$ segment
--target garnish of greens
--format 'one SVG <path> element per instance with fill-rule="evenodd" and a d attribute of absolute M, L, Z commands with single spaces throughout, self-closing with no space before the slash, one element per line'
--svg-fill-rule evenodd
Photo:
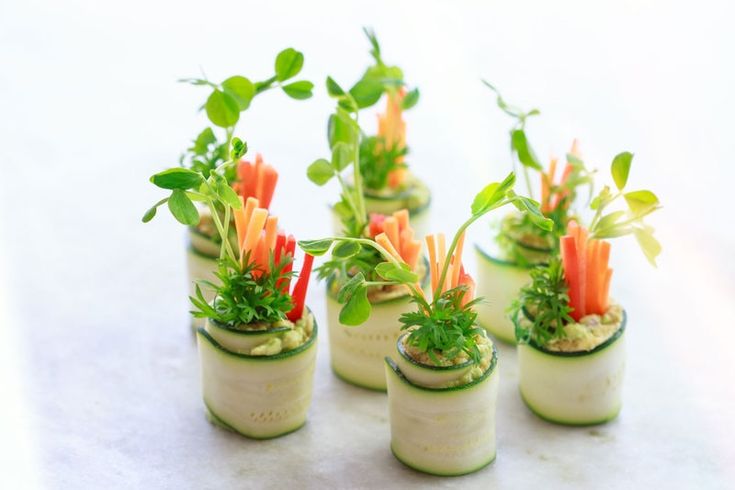
<path fill-rule="evenodd" d="M 419 276 L 378 243 L 359 237 L 333 237 L 317 240 L 300 241 L 299 245 L 306 253 L 319 256 L 326 254 L 331 248 L 333 261 L 343 261 L 347 263 L 365 247 L 371 247 L 379 253 L 383 261 L 375 268 L 378 280 L 368 280 L 360 271 L 342 285 L 337 299 L 343 306 L 340 315 L 340 323 L 355 326 L 366 321 L 371 313 L 371 305 L 367 298 L 367 288 L 376 285 L 403 285 L 410 291 L 411 301 L 417 305 L 417 310 L 400 316 L 401 330 L 410 329 L 408 343 L 426 352 L 435 360 L 437 352 L 450 360 L 463 352 L 479 363 L 479 354 L 473 336 L 480 332 L 475 323 L 475 315 L 471 307 L 480 300 L 471 300 L 470 293 L 472 281 L 461 266 L 461 247 L 466 229 L 486 213 L 511 203 L 520 211 L 529 214 L 536 225 L 549 230 L 554 224 L 540 212 L 537 202 L 516 194 L 512 189 L 515 182 L 515 174 L 511 173 L 503 182 L 489 184 L 475 198 L 472 204 L 470 218 L 460 226 L 445 254 L 441 242 L 439 263 L 432 259 L 430 268 L 433 294 L 427 299 L 417 282 Z M 426 240 L 430 245 L 430 255 L 435 255 L 433 240 Z"/>
<path fill-rule="evenodd" d="M 313 83 L 304 80 L 289 81 L 302 70 L 304 59 L 303 53 L 288 47 L 276 56 L 274 75 L 262 81 L 254 82 L 244 76 L 236 75 L 216 84 L 205 78 L 181 80 L 192 85 L 208 88 L 210 92 L 203 107 L 210 122 L 224 132 L 224 140 L 218 140 L 213 129 L 209 126 L 199 134 L 192 145 L 182 157 L 180 165 L 155 174 L 149 179 L 153 184 L 171 193 L 156 203 L 143 215 L 143 223 L 154 219 L 158 207 L 165 203 L 176 220 L 188 226 L 198 225 L 200 218 L 195 201 L 208 208 L 217 231 L 220 251 L 216 276 L 221 285 L 202 280 L 203 285 L 213 288 L 217 292 L 216 300 L 208 305 L 198 285 L 195 296 L 190 298 L 196 310 L 192 312 L 198 318 L 206 317 L 230 325 L 248 324 L 257 322 L 272 323 L 287 318 L 289 313 L 302 306 L 293 303 L 298 290 L 305 290 L 308 279 L 300 280 L 290 295 L 288 289 L 293 275 L 291 271 L 295 241 L 291 236 L 291 249 L 287 250 L 284 236 L 278 235 L 278 245 L 259 248 L 268 251 L 265 255 L 250 257 L 257 251 L 243 246 L 244 235 L 251 231 L 241 230 L 242 221 L 235 220 L 238 238 L 234 245 L 230 239 L 233 219 L 246 211 L 243 200 L 232 187 L 235 179 L 238 162 L 247 152 L 247 143 L 234 135 L 242 112 L 246 111 L 256 96 L 274 88 L 279 88 L 292 99 L 306 99 L 312 96 Z M 261 226 L 251 241 L 257 245 L 262 238 L 260 234 L 267 222 L 276 217 L 267 217 L 267 209 L 258 209 L 257 198 L 248 209 L 257 212 L 262 219 Z"/>
<path fill-rule="evenodd" d="M 263 81 L 253 82 L 247 77 L 237 75 L 229 77 L 220 83 L 214 83 L 205 77 L 179 80 L 185 83 L 206 88 L 211 91 L 202 107 L 212 125 L 224 134 L 219 140 L 213 128 L 208 126 L 194 139 L 193 143 L 181 157 L 179 167 L 171 168 L 152 176 L 150 180 L 154 185 L 172 192 L 156 203 L 143 215 L 142 222 L 153 220 L 159 206 L 167 204 L 172 215 L 182 224 L 193 226 L 199 224 L 199 212 L 193 202 L 200 202 L 208 207 L 220 237 L 229 235 L 222 233 L 229 224 L 229 216 L 224 216 L 227 202 L 234 207 L 240 204 L 231 186 L 236 178 L 236 167 L 239 160 L 247 151 L 247 144 L 234 134 L 242 113 L 247 110 L 255 97 L 274 88 L 279 88 L 288 96 L 295 99 L 306 99 L 312 96 L 313 83 L 305 80 L 289 81 L 302 70 L 304 59 L 303 53 L 289 47 L 277 55 L 273 75 Z M 231 258 L 235 255 L 231 250 L 227 250 Z"/>
<path fill-rule="evenodd" d="M 370 279 L 376 279 L 375 267 L 382 261 L 378 252 L 368 244 L 373 241 L 366 238 L 366 230 L 369 220 L 364 197 L 365 176 L 362 171 L 367 171 L 368 178 L 373 179 L 371 172 L 377 171 L 372 164 L 364 165 L 374 154 L 366 155 L 375 141 L 365 136 L 359 124 L 359 110 L 372 106 L 385 94 L 390 94 L 404 87 L 402 71 L 398 67 L 386 65 L 382 60 L 380 47 L 373 31 L 364 29 L 372 47 L 371 53 L 375 62 L 349 90 L 344 90 L 331 76 L 326 79 L 327 92 L 337 103 L 335 110 L 329 117 L 327 135 L 331 153 L 330 157 L 317 159 L 307 168 L 307 176 L 314 183 L 321 186 L 336 178 L 341 188 L 340 200 L 333 206 L 343 226 L 343 233 L 348 237 L 364 240 L 335 249 L 332 259 L 318 268 L 319 278 L 340 278 L 345 281 L 349 276 L 359 274 Z M 403 100 L 404 108 L 410 108 L 418 101 L 419 91 L 414 88 Z M 352 169 L 352 181 L 348 182 L 349 176 L 346 171 Z"/>
<path fill-rule="evenodd" d="M 576 141 L 570 152 L 566 154 L 566 165 L 558 182 L 556 180 L 557 159 L 552 159 L 549 169 L 545 171 L 530 143 L 526 130 L 526 124 L 529 118 L 540 115 L 540 111 L 536 108 L 526 111 L 506 102 L 496 88 L 484 79 L 483 83 L 495 93 L 497 106 L 514 120 L 510 133 L 510 149 L 514 170 L 518 162 L 522 170 L 529 197 L 533 198 L 534 194 L 531 182 L 530 171 L 534 171 L 539 174 L 541 185 L 540 208 L 544 215 L 553 220 L 555 226 L 549 231 L 539 229 L 525 216 L 504 222 L 497 237 L 498 243 L 509 258 L 522 264 L 526 262 L 524 251 L 518 249 L 519 238 L 526 236 L 535 236 L 538 248 L 548 248 L 553 250 L 558 242 L 558 238 L 565 233 L 568 222 L 575 217 L 571 208 L 577 197 L 579 187 L 588 186 L 591 195 L 593 182 L 593 172 L 587 170 L 576 149 Z"/>
<path fill-rule="evenodd" d="M 569 223 L 569 234 L 561 237 L 561 260 L 555 257 L 546 265 L 539 266 L 531 271 L 532 282 L 521 290 L 519 297 L 511 307 L 511 314 L 516 327 L 516 337 L 520 343 L 532 342 L 542 346 L 547 344 L 550 340 L 563 337 L 565 333 L 563 326 L 576 321 L 588 314 L 604 315 L 609 305 L 608 297 L 612 270 L 608 266 L 610 244 L 603 240 L 633 234 L 648 261 L 655 267 L 655 260 L 661 251 L 661 245 L 653 235 L 653 229 L 643 219 L 661 207 L 657 196 L 650 190 L 625 191 L 634 154 L 623 151 L 612 160 L 611 173 L 615 187 L 615 192 L 607 184 L 590 203 L 594 215 L 587 230 L 573 222 Z M 611 206 L 622 199 L 626 204 L 624 209 L 611 210 Z"/>

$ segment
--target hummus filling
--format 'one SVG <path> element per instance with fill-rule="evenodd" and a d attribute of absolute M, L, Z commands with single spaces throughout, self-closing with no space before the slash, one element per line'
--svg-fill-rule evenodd
<path fill-rule="evenodd" d="M 612 304 L 603 315 L 592 314 L 582 317 L 579 322 L 567 324 L 564 328 L 564 336 L 550 341 L 543 347 L 547 350 L 557 352 L 574 352 L 591 351 L 611 338 L 620 328 L 622 324 L 623 314 L 622 306 L 616 304 Z"/>
<path fill-rule="evenodd" d="M 309 311 L 305 311 L 304 315 L 295 323 L 285 319 L 273 324 L 257 323 L 246 326 L 243 330 L 252 331 L 266 331 L 272 328 L 276 328 L 289 327 L 289 329 L 275 334 L 265 342 L 252 348 L 248 354 L 255 356 L 270 356 L 296 349 L 305 343 L 310 339 L 313 333 L 314 320 L 313 314 Z"/>

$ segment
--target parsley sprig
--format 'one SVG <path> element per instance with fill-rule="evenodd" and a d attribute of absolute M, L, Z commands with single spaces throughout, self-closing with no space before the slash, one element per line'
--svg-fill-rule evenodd
<path fill-rule="evenodd" d="M 561 262 L 557 257 L 553 257 L 546 266 L 540 266 L 530 270 L 531 283 L 522 288 L 518 298 L 514 301 L 509 310 L 515 326 L 516 339 L 521 343 L 533 342 L 537 345 L 546 345 L 550 340 L 564 336 L 563 326 L 573 321 L 570 315 L 572 309 L 569 304 L 568 286 L 565 282 Z"/>

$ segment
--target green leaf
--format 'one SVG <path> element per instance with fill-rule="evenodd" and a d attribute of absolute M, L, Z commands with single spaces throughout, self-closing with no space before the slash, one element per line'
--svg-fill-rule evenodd
<path fill-rule="evenodd" d="M 279 81 L 283 81 L 293 77 L 294 76 L 299 73 L 303 65 L 304 57 L 302 53 L 292 48 L 287 48 L 279 53 L 276 58 L 275 66 L 276 78 Z"/>
<path fill-rule="evenodd" d="M 208 150 L 208 146 L 216 142 L 216 137 L 214 133 L 210 127 L 207 127 L 197 136 L 191 149 L 192 152 L 197 155 L 206 155 Z"/>
<path fill-rule="evenodd" d="M 328 76 L 326 80 L 326 84 L 328 93 L 331 97 L 339 97 L 345 94 L 344 90 L 339 86 L 335 80 Z"/>
<path fill-rule="evenodd" d="M 349 299 L 360 286 L 365 287 L 365 277 L 362 272 L 358 272 L 358 273 L 351 277 L 340 289 L 337 296 L 337 301 L 341 304 L 343 304 L 349 300 Z"/>
<path fill-rule="evenodd" d="M 513 203 L 518 210 L 522 212 L 526 212 L 533 223 L 540 228 L 547 231 L 551 231 L 554 226 L 554 220 L 545 217 L 539 208 L 539 203 L 531 199 L 521 196 L 517 196 L 513 198 Z"/>
<path fill-rule="evenodd" d="M 342 142 L 337 142 L 332 149 L 332 167 L 338 171 L 341 171 L 354 161 L 354 149 L 353 145 Z"/>
<path fill-rule="evenodd" d="M 638 243 L 647 259 L 655 268 L 656 265 L 656 258 L 660 253 L 662 249 L 660 244 L 653 235 L 653 228 L 647 226 L 643 228 L 634 228 L 634 234 Z"/>
<path fill-rule="evenodd" d="M 247 142 L 243 142 L 239 137 L 235 137 L 232 139 L 231 146 L 232 146 L 230 154 L 232 160 L 239 160 L 248 150 Z"/>
<path fill-rule="evenodd" d="M 147 210 L 145 214 L 144 214 L 141 222 L 146 223 L 150 221 L 155 217 L 157 210 L 157 205 L 154 205 L 154 206 Z"/>
<path fill-rule="evenodd" d="M 367 37 L 371 45 L 372 49 L 370 52 L 373 57 L 375 58 L 376 62 L 380 63 L 381 59 L 381 51 L 379 43 L 373 29 L 370 29 L 366 27 L 363 27 L 363 31 Z"/>
<path fill-rule="evenodd" d="M 360 252 L 361 248 L 360 244 L 353 241 L 342 241 L 334 247 L 332 252 L 332 256 L 336 258 L 344 260 L 354 256 Z"/>
<path fill-rule="evenodd" d="M 491 84 L 485 80 L 481 80 L 483 84 L 484 84 L 493 91 L 496 95 L 496 103 L 499 108 L 507 114 L 515 118 L 521 119 L 523 117 L 523 113 L 521 110 L 506 103 L 497 89 Z M 535 115 L 540 112 L 534 108 L 528 115 Z"/>
<path fill-rule="evenodd" d="M 401 105 L 403 110 L 408 110 L 415 106 L 418 102 L 420 95 L 418 87 L 413 89 L 414 90 L 409 91 L 403 99 Z"/>
<path fill-rule="evenodd" d="M 347 326 L 357 326 L 363 323 L 369 318 L 371 311 L 371 306 L 367 296 L 367 288 L 363 286 L 357 288 L 351 295 L 341 310 L 339 316 L 340 323 Z"/>
<path fill-rule="evenodd" d="M 236 192 L 224 180 L 217 183 L 217 193 L 221 200 L 232 208 L 236 209 L 240 209 L 242 206 L 242 202 L 240 198 Z"/>
<path fill-rule="evenodd" d="M 332 244 L 334 240 L 332 239 L 320 239 L 316 240 L 302 240 L 298 242 L 299 247 L 306 253 L 315 256 L 319 256 L 323 255 L 328 251 Z"/>
<path fill-rule="evenodd" d="M 640 190 L 629 192 L 624 194 L 624 197 L 633 215 L 638 216 L 643 216 L 649 213 L 658 207 L 659 202 L 657 197 L 653 192 L 646 190 Z"/>
<path fill-rule="evenodd" d="M 381 97 L 384 91 L 384 86 L 380 81 L 372 78 L 367 78 L 363 77 L 350 89 L 350 93 L 356 102 L 358 107 L 362 109 L 374 105 Z"/>
<path fill-rule="evenodd" d="M 375 271 L 382 277 L 387 280 L 396 282 L 412 284 L 418 281 L 418 275 L 410 270 L 406 264 L 405 268 L 402 266 L 398 266 L 391 262 L 382 262 L 376 266 Z"/>
<path fill-rule="evenodd" d="M 150 178 L 150 182 L 159 187 L 170 190 L 175 189 L 187 190 L 199 186 L 203 181 L 201 174 L 192 170 L 184 168 L 176 167 L 161 172 L 154 175 Z"/>
<path fill-rule="evenodd" d="M 307 177 L 314 183 L 320 186 L 325 184 L 335 175 L 335 171 L 332 165 L 325 159 L 318 159 L 311 164 L 307 169 Z"/>
<path fill-rule="evenodd" d="M 354 126 L 354 122 L 350 117 L 348 113 L 342 110 L 338 109 L 336 113 L 330 115 L 328 122 L 328 139 L 331 149 L 338 143 L 341 142 L 347 143 L 351 145 L 357 143 L 357 132 Z"/>
<path fill-rule="evenodd" d="M 629 152 L 622 152 L 614 157 L 611 167 L 612 176 L 618 190 L 622 190 L 626 185 L 632 160 L 633 154 Z"/>
<path fill-rule="evenodd" d="M 600 233 L 604 234 L 608 230 L 615 226 L 618 220 L 627 214 L 623 210 L 612 212 L 602 217 L 598 222 L 595 227 L 596 230 L 595 233 Z"/>
<path fill-rule="evenodd" d="M 222 87 L 225 93 L 231 96 L 237 103 L 240 111 L 244 111 L 248 108 L 255 93 L 255 88 L 252 82 L 247 78 L 240 76 L 233 76 L 222 82 Z"/>
<path fill-rule="evenodd" d="M 293 99 L 302 100 L 312 97 L 313 83 L 308 81 L 303 80 L 301 81 L 297 81 L 287 85 L 281 87 L 284 92 Z"/>
<path fill-rule="evenodd" d="M 342 109 L 350 113 L 357 113 L 359 109 L 356 102 L 352 96 L 348 94 L 338 99 L 338 106 Z"/>
<path fill-rule="evenodd" d="M 477 194 L 472 203 L 471 210 L 473 215 L 481 215 L 488 211 L 505 197 L 507 193 L 513 186 L 515 182 L 515 174 L 511 172 L 501 183 L 493 183 L 489 184 L 481 191 Z"/>
<path fill-rule="evenodd" d="M 521 163 L 525 166 L 541 171 L 543 169 L 532 149 L 530 148 L 525 132 L 521 129 L 516 129 L 511 132 L 511 143 Z"/>
<path fill-rule="evenodd" d="M 168 201 L 168 205 L 169 209 L 173 215 L 180 223 L 191 226 L 198 224 L 199 220 L 199 213 L 194 205 L 183 190 L 178 189 L 174 189 Z"/>
<path fill-rule="evenodd" d="M 227 128 L 236 124 L 239 119 L 239 114 L 240 110 L 237 102 L 232 96 L 217 89 L 215 89 L 206 101 L 205 107 L 207 115 L 211 122 L 217 126 Z"/>

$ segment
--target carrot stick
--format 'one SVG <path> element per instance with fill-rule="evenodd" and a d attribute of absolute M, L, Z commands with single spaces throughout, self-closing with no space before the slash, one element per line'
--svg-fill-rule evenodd
<path fill-rule="evenodd" d="M 268 216 L 266 220 L 265 227 L 264 248 L 263 267 L 267 272 L 269 268 L 270 252 L 274 249 L 277 236 L 277 232 L 278 218 L 275 216 Z"/>
<path fill-rule="evenodd" d="M 238 243 L 238 250 L 242 249 L 242 245 L 245 237 L 247 227 L 246 224 L 245 213 L 244 215 L 245 208 L 244 201 L 242 196 L 238 196 L 241 203 L 240 209 L 233 210 L 237 235 Z"/>
<path fill-rule="evenodd" d="M 414 232 L 411 228 L 401 230 L 399 234 L 400 240 L 400 247 L 399 251 L 405 260 L 407 251 L 411 247 L 412 241 L 413 243 Z"/>
<path fill-rule="evenodd" d="M 392 255 L 397 259 L 402 262 L 403 260 L 399 252 L 395 248 L 388 237 L 385 232 L 380 234 L 375 237 L 375 241 L 384 248 Z"/>
<path fill-rule="evenodd" d="M 278 178 L 278 173 L 272 166 L 268 165 L 263 167 L 262 176 L 262 192 L 260 196 L 261 201 L 264 208 L 268 209 L 270 205 L 275 189 Z"/>
<path fill-rule="evenodd" d="M 403 232 L 402 231 L 409 228 L 409 213 L 407 209 L 401 209 L 401 210 L 394 212 L 393 215 L 398 222 L 399 227 L 399 231 Z"/>
<path fill-rule="evenodd" d="M 249 222 L 242 250 L 241 256 L 244 256 L 248 252 L 253 250 L 259 240 L 266 220 L 268 215 L 268 210 L 261 208 L 257 208 L 253 212 Z M 255 257 L 251 256 L 251 260 Z"/>
<path fill-rule="evenodd" d="M 285 249 L 284 251 L 285 255 L 290 255 L 291 260 L 284 268 L 283 273 L 287 274 L 293 271 L 293 260 L 295 252 L 296 241 L 293 235 L 289 235 L 286 241 Z M 278 284 L 283 292 L 288 292 L 290 288 L 291 278 L 289 277 Z"/>
<path fill-rule="evenodd" d="M 462 262 L 463 245 L 464 243 L 465 233 L 463 232 L 460 236 L 458 240 L 456 248 L 454 253 L 452 275 L 451 274 L 450 288 L 454 288 L 459 284 L 460 274 L 460 265 Z"/>
<path fill-rule="evenodd" d="M 474 281 L 470 275 L 463 272 L 460 277 L 459 284 L 467 287 L 467 290 L 464 295 L 462 301 L 462 306 L 463 306 L 474 298 L 476 285 Z"/>
<path fill-rule="evenodd" d="M 578 320 L 581 318 L 579 306 L 581 302 L 581 292 L 579 286 L 579 269 L 578 254 L 575 237 L 567 235 L 560 238 L 560 244 L 563 268 L 566 281 L 569 287 L 569 304 L 573 310 L 570 314 L 574 320 Z"/>
<path fill-rule="evenodd" d="M 600 296 L 600 301 L 601 307 L 603 312 L 607 311 L 609 304 L 609 289 L 612 275 L 613 271 L 610 267 L 605 271 L 605 275 L 603 280 L 602 285 Z"/>
<path fill-rule="evenodd" d="M 286 237 L 285 232 L 279 231 L 277 235 L 274 250 L 274 261 L 277 265 L 280 262 L 283 251 L 286 244 Z"/>
<path fill-rule="evenodd" d="M 599 296 L 600 282 L 599 268 L 597 262 L 598 256 L 599 240 L 589 240 L 587 244 L 586 253 L 586 277 L 585 308 L 587 313 L 591 313 L 600 314 L 598 300 Z"/>
<path fill-rule="evenodd" d="M 244 220 L 244 227 L 246 231 L 248 227 L 252 214 L 255 209 L 259 207 L 259 200 L 253 197 L 248 197 L 245 203 L 245 207 L 243 212 Z"/>
<path fill-rule="evenodd" d="M 420 241 L 411 240 L 407 244 L 403 253 L 404 261 L 410 266 L 412 270 L 415 270 L 422 245 Z"/>
<path fill-rule="evenodd" d="M 580 293 L 579 313 L 581 318 L 587 314 L 586 307 L 587 273 L 586 271 L 587 267 L 586 260 L 587 256 L 586 252 L 587 244 L 587 232 L 583 227 L 579 227 L 577 241 L 577 253 L 579 281 L 578 285 Z"/>
<path fill-rule="evenodd" d="M 399 225 L 396 218 L 392 216 L 388 216 L 390 217 L 386 217 L 383 223 L 384 232 L 396 250 L 400 250 L 400 246 Z"/>
<path fill-rule="evenodd" d="M 432 291 L 436 291 L 437 275 L 437 253 L 436 249 L 435 236 L 432 234 L 425 236 L 429 257 L 429 272 L 431 281 L 431 285 Z"/>

